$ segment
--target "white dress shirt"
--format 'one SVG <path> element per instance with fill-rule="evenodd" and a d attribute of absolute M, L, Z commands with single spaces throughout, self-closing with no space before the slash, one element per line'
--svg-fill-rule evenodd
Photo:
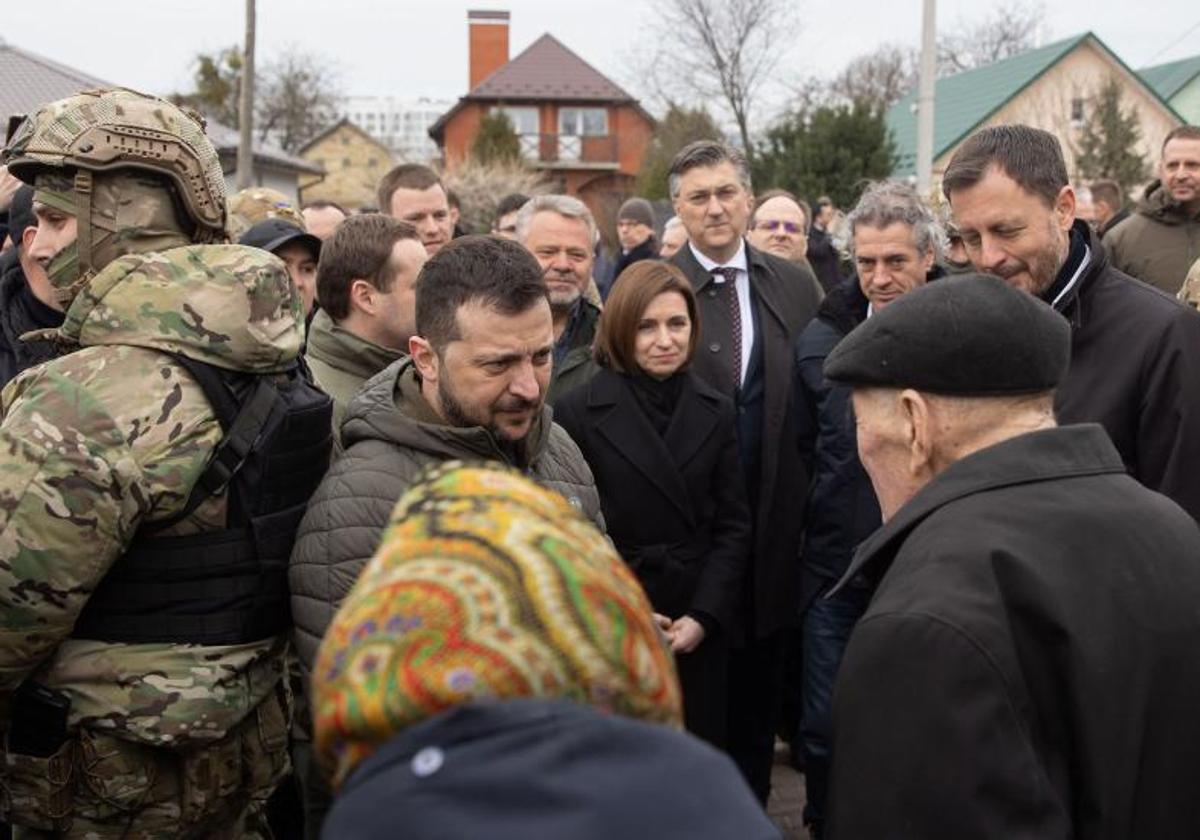
<path fill-rule="evenodd" d="M 744 381 L 748 371 L 755 335 L 747 257 L 745 243 L 743 239 L 735 255 L 724 263 L 714 262 L 702 253 L 689 241 L 687 245 L 698 262 L 705 271 L 711 274 L 715 268 L 733 267 L 738 271 L 735 286 L 739 306 L 741 326 L 741 352 L 739 381 Z M 720 284 L 725 282 L 724 276 L 713 274 L 713 282 Z"/>

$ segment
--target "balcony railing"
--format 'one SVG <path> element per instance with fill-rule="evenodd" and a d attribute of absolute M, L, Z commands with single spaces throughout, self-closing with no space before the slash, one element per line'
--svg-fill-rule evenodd
<path fill-rule="evenodd" d="M 525 134 L 520 136 L 522 158 L 533 163 L 568 166 L 574 164 L 601 165 L 618 164 L 616 137 L 612 135 L 585 136 L 558 134 Z"/>

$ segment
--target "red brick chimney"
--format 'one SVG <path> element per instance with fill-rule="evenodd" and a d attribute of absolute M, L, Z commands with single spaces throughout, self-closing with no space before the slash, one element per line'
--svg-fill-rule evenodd
<path fill-rule="evenodd" d="M 509 61 L 509 28 L 510 12 L 504 11 L 470 10 L 468 14 L 469 34 L 469 90 L 473 90 L 483 80 Z"/>

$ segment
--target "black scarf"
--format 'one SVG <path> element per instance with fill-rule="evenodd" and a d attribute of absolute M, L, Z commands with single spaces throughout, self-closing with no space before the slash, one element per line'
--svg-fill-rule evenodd
<path fill-rule="evenodd" d="M 681 369 L 665 379 L 657 379 L 640 371 L 629 376 L 632 391 L 651 425 L 661 437 L 665 435 L 678 404 L 685 376 Z"/>

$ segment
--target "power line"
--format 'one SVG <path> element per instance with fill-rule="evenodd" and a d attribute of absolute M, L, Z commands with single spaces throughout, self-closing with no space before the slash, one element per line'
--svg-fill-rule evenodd
<path fill-rule="evenodd" d="M 1198 21 L 1180 36 L 1158 52 L 1146 61 L 1146 65 L 1151 64 L 1155 59 L 1168 52 L 1176 46 L 1184 41 L 1187 37 L 1200 28 L 1200 20 L 1196 20 Z"/>

